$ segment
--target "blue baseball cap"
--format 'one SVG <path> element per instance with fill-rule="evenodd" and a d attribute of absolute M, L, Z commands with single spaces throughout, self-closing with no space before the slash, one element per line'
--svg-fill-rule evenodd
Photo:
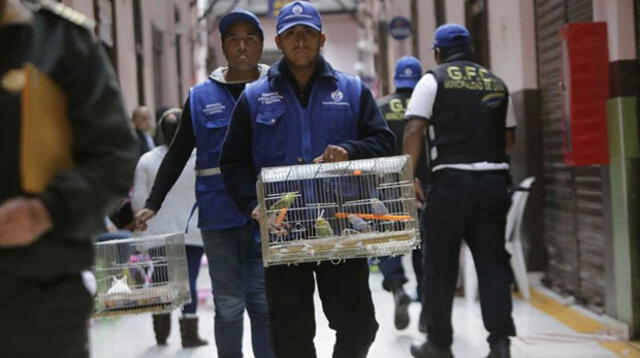
<path fill-rule="evenodd" d="M 437 48 L 445 48 L 450 47 L 467 45 L 471 43 L 471 37 L 469 31 L 463 26 L 458 24 L 452 23 L 448 23 L 442 25 L 437 28 L 434 34 L 434 39 L 432 49 Z"/>
<path fill-rule="evenodd" d="M 228 13 L 222 17 L 218 25 L 221 36 L 225 36 L 230 27 L 235 23 L 242 21 L 247 22 L 251 24 L 257 28 L 262 38 L 264 37 L 263 32 L 260 21 L 253 13 L 240 8 L 238 8 Z"/>
<path fill-rule="evenodd" d="M 409 88 L 413 89 L 417 83 L 420 79 L 422 74 L 422 68 L 420 63 L 416 57 L 410 56 L 404 56 L 397 61 L 396 64 L 394 78 L 394 83 L 396 88 Z"/>
<path fill-rule="evenodd" d="M 303 25 L 308 26 L 322 33 L 322 25 L 320 13 L 314 5 L 306 1 L 295 1 L 282 7 L 278 14 L 276 22 L 276 34 L 279 35 L 291 27 L 298 25 Z"/>

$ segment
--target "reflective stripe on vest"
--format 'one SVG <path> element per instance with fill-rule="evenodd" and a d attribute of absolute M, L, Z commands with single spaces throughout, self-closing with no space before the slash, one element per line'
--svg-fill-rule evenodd
<path fill-rule="evenodd" d="M 204 176 L 208 176 L 217 175 L 221 174 L 221 171 L 219 167 L 217 167 L 213 168 L 201 169 L 195 168 L 195 172 L 196 176 L 200 177 Z"/>

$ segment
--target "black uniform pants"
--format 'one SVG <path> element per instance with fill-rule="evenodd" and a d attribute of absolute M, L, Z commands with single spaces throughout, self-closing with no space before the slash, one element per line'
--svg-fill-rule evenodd
<path fill-rule="evenodd" d="M 93 301 L 83 283 L 80 274 L 60 277 L 50 281 L 32 280 L 6 276 L 0 273 L 0 357 L 7 358 L 89 358 L 88 333 L 88 321 L 92 309 Z"/>
<path fill-rule="evenodd" d="M 512 276 L 509 261 L 510 256 L 505 249 L 505 232 L 506 216 L 510 203 L 510 196 L 508 192 L 508 175 L 506 171 L 469 171 L 450 169 L 443 169 L 433 173 L 431 189 L 427 198 L 426 214 L 423 219 L 423 226 L 427 228 L 425 244 L 425 266 L 423 307 L 427 325 L 428 339 L 436 345 L 446 347 L 452 345 L 453 331 L 451 323 L 451 313 L 459 266 L 459 256 L 461 240 L 465 239 L 472 253 L 477 271 L 481 309 L 484 324 L 489 334 L 488 342 L 491 344 L 515 335 L 515 328 L 511 317 L 512 305 L 510 287 Z"/>
<path fill-rule="evenodd" d="M 327 262 L 319 264 L 309 263 L 288 266 L 282 265 L 268 267 L 265 271 L 266 290 L 271 326 L 273 352 L 279 358 L 315 358 L 316 354 L 313 342 L 316 330 L 313 295 L 314 291 L 314 272 L 316 279 L 323 310 L 329 322 L 329 327 L 336 331 L 336 340 L 332 358 L 364 358 L 374 340 L 378 327 L 368 282 L 369 270 L 366 259 L 353 259 L 337 265 Z"/>

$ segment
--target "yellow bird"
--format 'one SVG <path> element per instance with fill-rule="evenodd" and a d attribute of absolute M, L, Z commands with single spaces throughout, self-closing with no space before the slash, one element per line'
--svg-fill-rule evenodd
<path fill-rule="evenodd" d="M 294 201 L 296 197 L 296 192 L 291 192 L 287 193 L 279 200 L 272 205 L 269 210 L 277 210 L 285 208 L 287 209 L 291 206 Z"/>
<path fill-rule="evenodd" d="M 324 210 L 323 210 L 316 220 L 314 226 L 316 235 L 319 236 L 333 236 L 334 234 L 330 224 L 327 220 L 322 217 L 324 212 Z"/>

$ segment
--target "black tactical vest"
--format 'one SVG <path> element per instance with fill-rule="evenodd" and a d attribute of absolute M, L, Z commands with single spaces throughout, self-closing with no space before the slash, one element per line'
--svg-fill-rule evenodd
<path fill-rule="evenodd" d="M 509 97 L 507 88 L 503 81 L 485 68 L 467 59 L 457 59 L 453 58 L 427 72 L 434 75 L 438 85 L 432 116 L 429 121 L 428 140 L 430 163 L 431 168 L 441 164 L 459 164 L 480 162 L 501 163 L 506 162 L 505 145 L 505 124 Z"/>
<path fill-rule="evenodd" d="M 405 115 L 413 90 L 405 89 L 401 89 L 393 93 L 377 100 L 377 104 L 381 111 L 386 122 L 396 137 L 396 143 L 394 155 L 403 155 L 403 139 L 406 120 Z M 428 184 L 428 175 L 427 162 L 424 147 L 419 157 L 415 171 L 415 175 L 419 178 L 425 189 Z"/>
<path fill-rule="evenodd" d="M 403 152 L 402 145 L 405 123 L 405 114 L 412 92 L 410 89 L 405 91 L 398 91 L 377 100 L 377 104 L 381 111 L 386 122 L 396 137 L 396 149 L 394 155 L 401 155 Z"/>

